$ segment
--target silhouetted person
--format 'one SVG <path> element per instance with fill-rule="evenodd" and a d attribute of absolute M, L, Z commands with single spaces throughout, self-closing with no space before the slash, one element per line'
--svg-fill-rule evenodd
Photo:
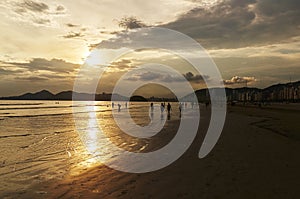
<path fill-rule="evenodd" d="M 153 103 L 150 104 L 151 112 L 153 112 L 154 108 L 154 107 Z"/>
<path fill-rule="evenodd" d="M 127 101 L 125 104 L 125 108 L 127 108 Z"/>
<path fill-rule="evenodd" d="M 168 102 L 167 109 L 168 114 L 170 114 L 171 108 L 170 102 L 169 104 Z"/>
<path fill-rule="evenodd" d="M 121 104 L 118 104 L 118 112 L 120 112 L 121 108 Z"/>
<path fill-rule="evenodd" d="M 114 108 L 114 102 L 112 102 L 112 108 Z"/>
<path fill-rule="evenodd" d="M 179 104 L 179 117 L 181 117 L 182 108 L 182 104 L 180 102 Z"/>

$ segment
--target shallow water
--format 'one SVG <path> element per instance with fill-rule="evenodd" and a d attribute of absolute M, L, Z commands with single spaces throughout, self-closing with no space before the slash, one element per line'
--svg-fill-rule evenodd
<path fill-rule="evenodd" d="M 126 150 L 141 151 L 145 150 L 149 144 L 148 140 L 139 141 L 121 134 L 112 117 L 112 111 L 111 102 L 77 102 L 74 104 L 70 101 L 0 101 L 0 145 L 1 149 L 0 158 L 0 192 L 7 192 L 16 190 L 20 191 L 35 183 L 39 183 L 54 178 L 61 178 L 73 168 L 80 166 L 88 166 L 93 163 L 91 154 L 91 150 L 87 150 L 87 143 L 83 144 L 79 137 L 77 132 L 87 129 L 95 135 L 99 129 L 99 124 L 103 131 L 110 136 L 110 138 L 120 146 L 126 148 Z M 133 120 L 137 124 L 141 126 L 145 126 L 149 124 L 149 103 L 138 102 L 128 103 L 128 109 Z M 178 103 L 172 103 L 172 107 L 173 111 L 170 118 L 170 121 L 179 119 Z M 120 112 L 115 112 L 117 117 L 122 117 L 126 112 L 126 108 L 124 102 L 120 102 L 116 102 L 113 109 L 117 110 L 117 103 L 122 105 Z M 96 123 L 91 124 L 89 117 L 95 113 L 96 119 Z M 159 103 L 155 103 L 154 110 L 160 110 Z M 76 118 L 76 126 L 73 118 Z M 168 125 L 168 120 L 164 126 Z M 111 151 L 107 151 L 108 156 Z"/>

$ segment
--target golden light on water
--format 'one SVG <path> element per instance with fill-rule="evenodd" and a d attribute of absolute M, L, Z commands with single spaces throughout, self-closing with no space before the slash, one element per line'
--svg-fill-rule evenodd
<path fill-rule="evenodd" d="M 98 145 L 97 146 L 98 135 L 97 137 L 98 130 L 96 126 L 97 126 L 97 120 L 93 118 L 94 119 L 90 118 L 88 122 L 87 137 L 86 146 L 89 152 L 91 153 L 95 153 L 97 151 Z M 93 115 L 93 113 L 88 113 L 91 115 Z"/>
<path fill-rule="evenodd" d="M 93 105 L 87 106 L 85 106 L 84 110 L 84 114 L 87 119 L 88 120 L 83 120 L 81 132 L 80 132 L 84 138 L 85 139 L 81 139 L 83 147 L 83 151 L 81 152 L 81 156 L 83 156 L 79 158 L 82 159 L 71 171 L 71 175 L 78 175 L 82 169 L 86 169 L 94 167 L 100 165 L 99 160 L 100 156 L 97 156 L 97 151 L 100 150 L 101 145 L 99 143 L 99 128 L 97 117 L 95 111 L 98 110 L 98 106 L 95 106 L 95 102 L 90 102 L 88 103 L 93 103 Z"/>

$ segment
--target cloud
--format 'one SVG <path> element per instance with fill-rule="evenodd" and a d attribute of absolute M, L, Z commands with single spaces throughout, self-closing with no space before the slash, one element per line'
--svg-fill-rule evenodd
<path fill-rule="evenodd" d="M 61 5 L 59 5 L 56 7 L 56 11 L 61 12 L 62 12 L 66 9 Z"/>
<path fill-rule="evenodd" d="M 68 34 L 63 36 L 63 38 L 69 39 L 72 38 L 80 38 L 85 36 L 80 32 L 69 32 Z"/>
<path fill-rule="evenodd" d="M 132 76 L 126 79 L 126 80 L 133 81 L 158 81 L 171 83 L 172 82 L 181 82 L 185 80 L 176 76 L 174 76 L 169 74 L 163 73 L 165 74 L 160 73 L 147 71 L 148 72 L 143 72 L 139 74 L 132 75 Z M 203 83 L 203 77 L 200 75 L 195 75 L 191 72 L 189 72 L 185 74 L 182 75 L 186 78 L 186 80 L 192 83 Z M 208 78 L 208 76 L 204 76 L 207 78 Z"/>
<path fill-rule="evenodd" d="M 55 59 L 49 60 L 42 58 L 34 58 L 27 62 L 2 62 L 1 66 L 2 65 L 4 65 L 12 67 L 17 67 L 23 69 L 30 72 L 41 71 L 46 71 L 55 73 L 59 73 L 59 74 L 63 73 L 68 74 L 74 72 L 77 67 L 78 69 L 79 65 L 78 64 L 74 64 L 69 62 L 67 62 L 61 59 Z"/>
<path fill-rule="evenodd" d="M 208 78 L 210 77 L 205 75 L 204 77 L 201 75 L 195 75 L 191 72 L 187 72 L 189 73 L 183 74 L 183 75 L 188 81 L 196 83 L 202 83 L 204 80 L 204 78 Z"/>
<path fill-rule="evenodd" d="M 227 85 L 242 84 L 251 83 L 257 81 L 255 78 L 256 77 L 245 77 L 235 76 L 233 77 L 229 80 L 224 80 L 224 84 Z"/>
<path fill-rule="evenodd" d="M 45 81 L 49 80 L 49 79 L 41 77 L 35 76 L 31 76 L 29 77 L 15 77 L 15 80 L 30 81 L 36 82 L 39 81 Z"/>
<path fill-rule="evenodd" d="M 270 0 L 224 0 L 209 8 L 205 8 L 199 3 L 198 7 L 192 9 L 186 13 L 181 15 L 179 18 L 172 22 L 162 25 L 164 27 L 180 31 L 199 41 L 204 47 L 213 48 L 235 48 L 249 46 L 263 45 L 273 43 L 278 43 L 292 38 L 298 35 L 300 24 L 300 17 L 299 12 L 300 6 L 300 2 L 296 0 L 280 0 L 276 1 Z"/>
<path fill-rule="evenodd" d="M 127 79 L 129 80 L 138 81 L 136 80 L 143 81 L 150 81 L 157 80 L 166 81 L 164 80 L 169 79 L 167 75 L 164 75 L 156 73 L 151 72 L 147 71 L 149 72 L 145 72 L 138 75 L 133 76 Z"/>
<path fill-rule="evenodd" d="M 69 23 L 68 23 L 64 25 L 66 25 L 66 26 L 71 28 L 75 27 L 79 27 L 80 26 L 75 24 Z"/>
<path fill-rule="evenodd" d="M 99 44 L 93 44 L 92 47 L 96 47 L 100 49 L 119 49 L 123 47 L 128 48 L 140 49 L 150 48 L 154 49 L 159 48 L 156 46 L 161 46 L 166 45 L 166 48 L 171 49 L 175 51 L 187 51 L 192 52 L 197 47 L 191 46 L 189 42 L 181 42 L 182 37 L 179 36 L 182 34 L 175 34 L 170 37 L 170 32 L 166 29 L 151 27 L 147 28 L 136 29 L 125 31 L 121 31 L 117 34 L 110 38 L 106 40 L 102 40 Z"/>
<path fill-rule="evenodd" d="M 31 0 L 11 1 L 5 0 L 1 2 L 0 1 L 0 6 L 5 8 L 9 10 L 10 12 L 9 14 L 12 19 L 24 22 L 31 23 L 34 25 L 41 26 L 41 25 L 46 26 L 48 26 L 53 25 L 54 21 L 54 17 L 60 15 L 65 14 L 65 10 L 64 6 L 60 5 L 55 5 L 47 4 L 37 0 Z"/>
<path fill-rule="evenodd" d="M 44 3 L 36 1 L 28 0 L 24 0 L 23 2 L 17 3 L 18 7 L 24 9 L 21 11 L 31 10 L 29 11 L 36 12 L 44 12 L 49 10 L 49 6 Z"/>
<path fill-rule="evenodd" d="M 72 89 L 73 83 L 77 68 L 80 66 L 60 59 L 53 59 L 49 60 L 42 58 L 35 58 L 25 62 L 8 62 L 0 61 L 0 88 L 2 96 L 18 94 L 23 93 L 29 91 L 36 91 L 44 89 L 49 89 L 57 92 L 59 91 Z"/>
<path fill-rule="evenodd" d="M 11 69 L 8 67 L 3 67 L 3 65 L 1 69 L 0 67 L 0 75 L 1 79 L 2 79 L 8 76 L 14 75 L 18 75 L 23 73 L 25 71 L 22 69 Z"/>
<path fill-rule="evenodd" d="M 120 59 L 122 60 L 112 62 L 109 67 L 109 69 L 115 70 L 116 68 L 118 72 L 119 71 L 126 71 L 132 68 L 135 68 L 135 65 L 132 63 L 136 60 L 131 59 L 133 60 L 127 59 Z"/>

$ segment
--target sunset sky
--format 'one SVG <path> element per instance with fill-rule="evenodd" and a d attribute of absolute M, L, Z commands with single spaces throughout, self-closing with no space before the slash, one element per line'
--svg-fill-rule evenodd
<path fill-rule="evenodd" d="M 28 92 L 34 92 L 45 89 L 55 93 L 65 90 L 72 90 L 74 78 L 78 70 L 88 56 L 91 49 L 98 48 L 107 48 L 123 38 L 125 30 L 132 31 L 143 26 L 169 28 L 186 34 L 200 43 L 209 53 L 217 65 L 227 86 L 234 87 L 244 86 L 246 80 L 250 86 L 263 88 L 272 84 L 300 80 L 300 0 L 294 0 L 159 0 L 144 1 L 140 0 L 117 1 L 113 0 L 62 0 L 58 1 L 26 0 L 0 0 L 0 42 L 0 96 L 17 95 Z M 121 59 L 112 64 L 112 70 L 108 71 L 103 78 L 103 86 L 100 91 L 110 92 L 113 87 L 111 80 L 116 78 L 129 68 L 140 63 L 138 59 L 168 60 L 168 55 L 163 53 L 151 58 L 146 53 L 140 52 L 133 57 Z M 195 89 L 201 88 L 201 81 L 197 81 L 198 75 L 189 70 L 181 70 L 182 74 L 189 80 Z M 168 77 L 143 74 L 145 76 L 137 77 L 140 81 L 152 78 L 164 78 Z M 127 26 L 120 26 L 126 17 L 139 20 L 131 23 Z M 183 60 L 177 59 L 176 63 L 179 68 L 186 64 Z M 188 73 L 195 75 L 189 77 Z"/>

